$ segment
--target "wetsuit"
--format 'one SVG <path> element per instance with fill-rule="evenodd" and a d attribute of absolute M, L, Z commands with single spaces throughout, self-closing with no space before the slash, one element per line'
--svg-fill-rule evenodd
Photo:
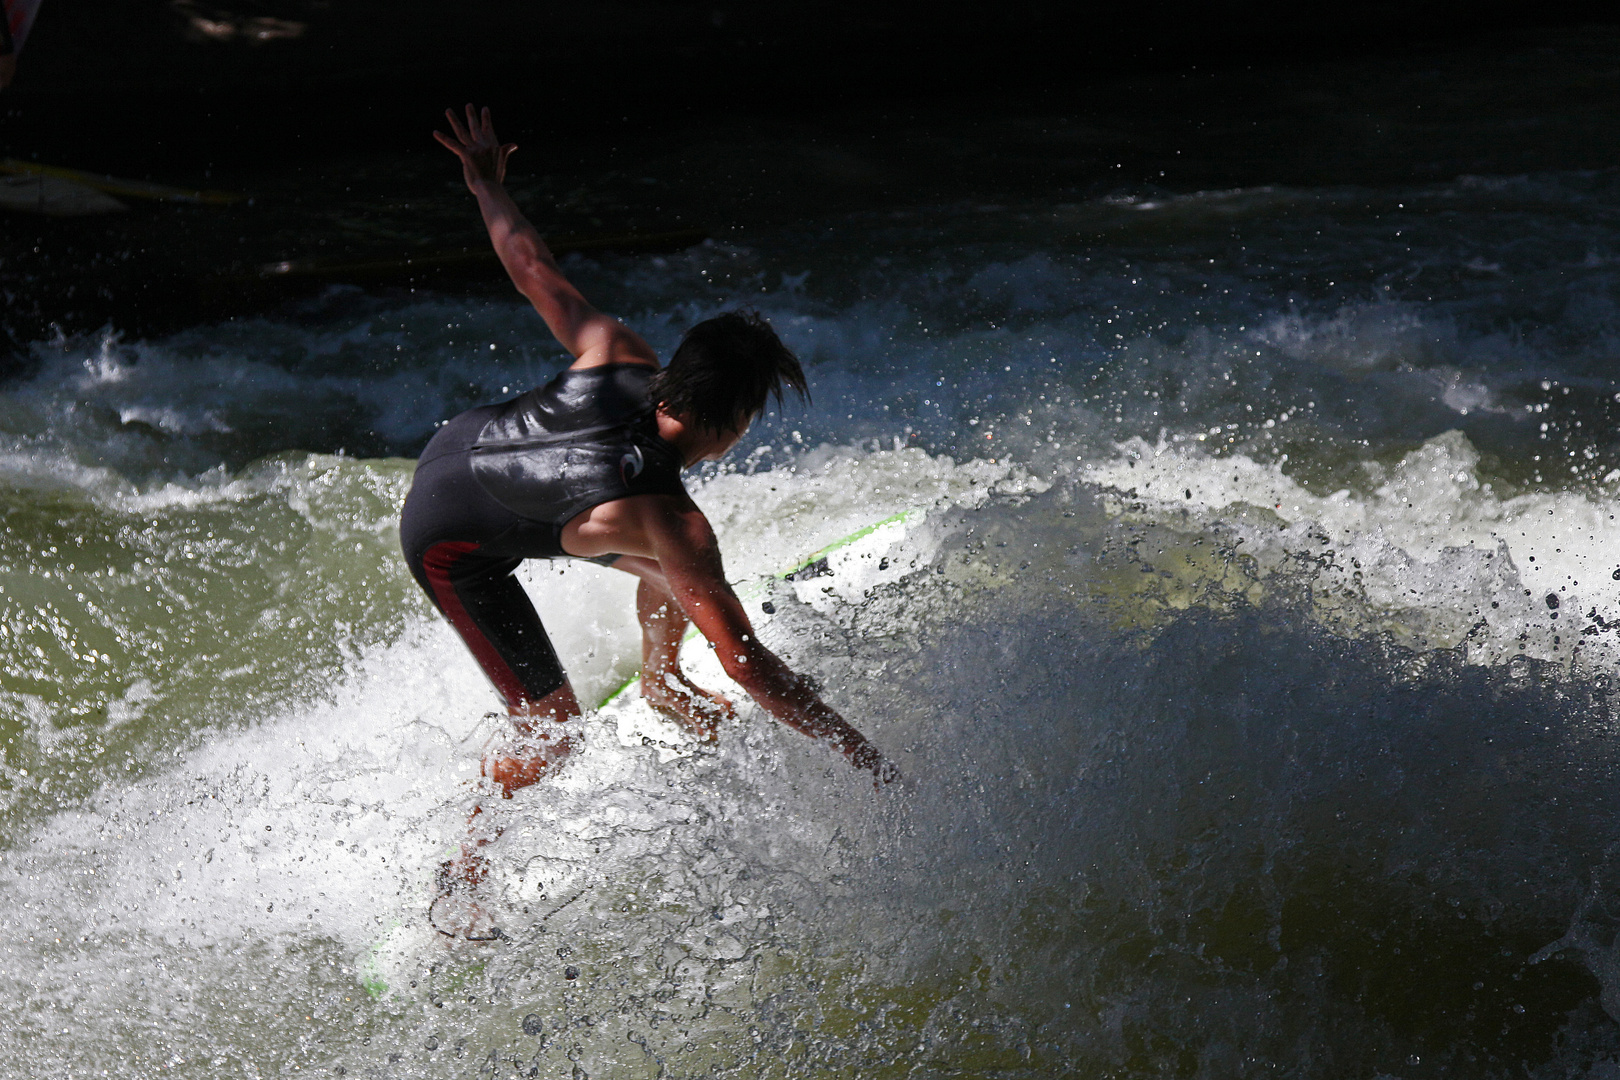
<path fill-rule="evenodd" d="M 566 678 L 536 611 L 512 573 L 523 559 L 568 557 L 560 542 L 567 521 L 601 503 L 640 494 L 683 494 L 680 454 L 658 435 L 648 384 L 656 369 L 641 365 L 613 364 L 581 370 L 566 370 L 545 386 L 504 403 L 471 409 L 446 423 L 424 449 L 401 518 L 401 544 L 413 575 L 462 637 L 509 707 L 537 701 L 564 685 Z M 591 560 L 608 565 L 617 556 Z"/>

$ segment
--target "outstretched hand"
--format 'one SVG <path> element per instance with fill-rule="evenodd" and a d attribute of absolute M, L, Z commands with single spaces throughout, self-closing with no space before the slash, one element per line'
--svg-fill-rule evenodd
<path fill-rule="evenodd" d="M 432 133 L 435 139 L 458 156 L 462 163 L 466 185 L 472 190 L 481 182 L 503 184 L 508 157 L 517 148 L 515 143 L 501 144 L 495 136 L 489 107 L 476 112 L 473 105 L 467 104 L 465 125 L 453 110 L 447 109 L 446 114 L 453 133 L 448 136 L 436 130 Z"/>

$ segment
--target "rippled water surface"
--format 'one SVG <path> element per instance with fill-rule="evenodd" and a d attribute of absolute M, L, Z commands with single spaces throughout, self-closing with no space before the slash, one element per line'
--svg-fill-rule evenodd
<path fill-rule="evenodd" d="M 928 206 L 820 219 L 662 257 L 570 259 L 569 274 L 667 354 L 691 322 L 742 302 L 760 309 L 807 362 L 815 403 L 759 422 L 729 462 L 690 479 L 741 583 L 901 509 L 926 510 L 881 580 L 784 599 L 767 636 L 906 769 L 902 789 L 876 793 L 828 752 L 748 709 L 711 752 L 673 756 L 590 719 L 586 749 L 560 777 L 505 804 L 492 881 L 505 939 L 449 948 L 424 921 L 434 868 L 460 836 L 494 693 L 403 569 L 394 524 L 416 453 L 441 419 L 546 380 L 565 359 L 518 301 L 335 290 L 295 308 L 138 341 L 109 332 L 33 343 L 27 372 L 0 387 L 0 899 L 0 1052 L 13 1075 L 726 1076 L 1604 1076 L 1620 1068 L 1615 670 L 1619 630 L 1620 174 L 1605 171 L 1460 178 L 1413 186 L 1244 189 Z M 534 564 L 523 572 L 582 695 L 598 699 L 635 671 L 630 579 L 593 567 Z"/>

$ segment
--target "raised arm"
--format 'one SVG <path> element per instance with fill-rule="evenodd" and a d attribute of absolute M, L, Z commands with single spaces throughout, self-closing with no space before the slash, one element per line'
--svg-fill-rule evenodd
<path fill-rule="evenodd" d="M 615 362 L 658 363 L 656 355 L 642 338 L 615 319 L 594 309 L 563 274 L 542 238 L 515 205 L 503 186 L 507 160 L 517 145 L 500 143 L 494 133 L 489 108 L 476 111 L 469 103 L 464 124 L 451 109 L 446 112 L 453 134 L 435 131 L 433 137 L 461 159 L 466 184 L 476 198 L 494 248 L 517 289 L 532 303 L 559 342 L 584 366 Z"/>
<path fill-rule="evenodd" d="M 725 579 L 718 543 L 705 516 L 694 506 L 660 498 L 643 519 L 645 534 L 671 592 L 697 628 L 714 647 L 726 673 L 776 719 L 812 737 L 828 741 L 858 768 L 871 770 L 880 783 L 898 779 L 898 770 L 858 731 L 821 700 L 808 681 L 792 672 L 783 661 L 759 642 L 740 602 Z"/>

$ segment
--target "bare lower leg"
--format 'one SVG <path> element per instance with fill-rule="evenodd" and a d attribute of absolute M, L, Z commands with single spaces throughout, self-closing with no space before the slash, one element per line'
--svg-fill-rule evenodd
<path fill-rule="evenodd" d="M 637 589 L 637 610 L 643 633 L 642 696 L 649 706 L 699 737 L 713 739 L 718 721 L 734 716 L 734 708 L 727 699 L 697 686 L 686 679 L 679 666 L 679 650 L 689 624 L 686 614 L 663 587 L 644 578 Z"/>
<path fill-rule="evenodd" d="M 513 718 L 515 727 L 527 734 L 534 726 L 527 722 L 529 718 L 559 722 L 565 722 L 579 718 L 582 712 L 571 684 L 565 681 L 561 686 L 536 702 L 523 702 L 508 706 L 508 714 Z"/>

